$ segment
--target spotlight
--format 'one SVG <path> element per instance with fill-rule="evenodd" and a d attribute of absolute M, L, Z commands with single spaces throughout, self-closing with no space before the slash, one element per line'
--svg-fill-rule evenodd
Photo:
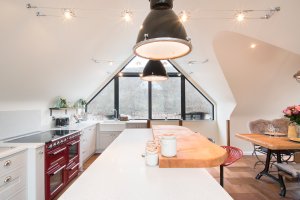
<path fill-rule="evenodd" d="M 245 14 L 242 12 L 241 12 L 236 15 L 236 19 L 239 23 L 240 22 L 244 21 L 245 17 Z"/>
<path fill-rule="evenodd" d="M 64 12 L 64 14 L 63 14 L 65 18 L 66 19 L 70 20 L 71 19 L 74 17 L 75 17 L 75 16 L 74 12 L 69 9 L 65 9 Z"/>
<path fill-rule="evenodd" d="M 250 48 L 254 49 L 254 47 L 255 49 L 257 45 L 254 43 L 253 42 L 250 46 Z"/>
<path fill-rule="evenodd" d="M 129 22 L 132 21 L 132 12 L 128 10 L 125 10 L 124 12 L 123 10 L 122 17 L 125 22 Z"/>
<path fill-rule="evenodd" d="M 185 11 L 181 11 L 179 14 L 179 18 L 182 23 L 186 22 L 190 17 L 188 13 Z"/>

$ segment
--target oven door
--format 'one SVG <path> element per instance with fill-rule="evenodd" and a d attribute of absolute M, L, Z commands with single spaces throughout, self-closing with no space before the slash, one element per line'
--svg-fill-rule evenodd
<path fill-rule="evenodd" d="M 66 179 L 65 171 L 66 167 L 66 164 L 58 164 L 46 173 L 46 199 L 53 199 L 64 187 L 67 180 Z"/>
<path fill-rule="evenodd" d="M 78 159 L 79 161 L 79 157 L 80 137 L 81 136 L 76 137 L 69 142 L 67 143 L 68 153 L 68 165 L 70 165 L 74 162 L 78 163 L 77 162 Z"/>

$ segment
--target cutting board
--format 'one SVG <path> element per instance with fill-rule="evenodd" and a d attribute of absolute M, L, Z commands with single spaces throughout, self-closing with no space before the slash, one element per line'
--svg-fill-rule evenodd
<path fill-rule="evenodd" d="M 159 154 L 159 168 L 204 168 L 215 167 L 220 165 L 224 162 L 227 157 L 227 153 L 225 149 L 211 142 L 205 137 L 200 134 L 201 133 L 196 133 L 185 127 L 180 126 L 166 125 L 153 125 L 152 128 L 154 138 L 164 135 L 175 135 L 177 142 L 177 155 L 171 158 L 165 157 Z"/>

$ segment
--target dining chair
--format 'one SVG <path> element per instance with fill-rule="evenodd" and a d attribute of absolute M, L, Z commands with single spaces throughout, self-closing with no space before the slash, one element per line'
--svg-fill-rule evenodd
<path fill-rule="evenodd" d="M 224 167 L 232 164 L 241 158 L 242 158 L 243 154 L 242 150 L 236 147 L 230 146 L 220 146 L 226 150 L 228 155 L 225 161 L 220 166 L 220 184 L 223 188 L 224 186 Z"/>
<path fill-rule="evenodd" d="M 294 162 L 284 163 L 277 163 L 273 164 L 278 168 L 278 177 L 282 184 L 283 185 L 280 192 L 280 196 L 283 196 L 283 198 L 286 194 L 286 188 L 285 186 L 283 177 L 298 179 L 299 183 L 300 181 L 300 152 L 295 152 L 294 155 Z"/>

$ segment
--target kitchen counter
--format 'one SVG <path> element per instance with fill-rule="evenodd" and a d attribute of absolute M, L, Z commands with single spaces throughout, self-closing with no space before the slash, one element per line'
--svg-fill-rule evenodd
<path fill-rule="evenodd" d="M 2 144 L 0 146 L 0 159 L 11 155 L 22 151 L 26 150 L 27 148 L 23 146 L 19 146 L 8 144 L 10 145 Z"/>
<path fill-rule="evenodd" d="M 225 191 L 205 169 L 195 168 L 169 168 L 149 167 L 145 165 L 145 162 L 141 155 L 144 151 L 146 142 L 152 139 L 152 129 L 126 129 L 103 153 L 69 188 L 59 199 L 62 200 L 96 200 L 100 199 L 105 200 L 152 200 L 156 199 L 171 200 L 211 200 L 221 200 L 232 199 L 229 194 Z"/>

